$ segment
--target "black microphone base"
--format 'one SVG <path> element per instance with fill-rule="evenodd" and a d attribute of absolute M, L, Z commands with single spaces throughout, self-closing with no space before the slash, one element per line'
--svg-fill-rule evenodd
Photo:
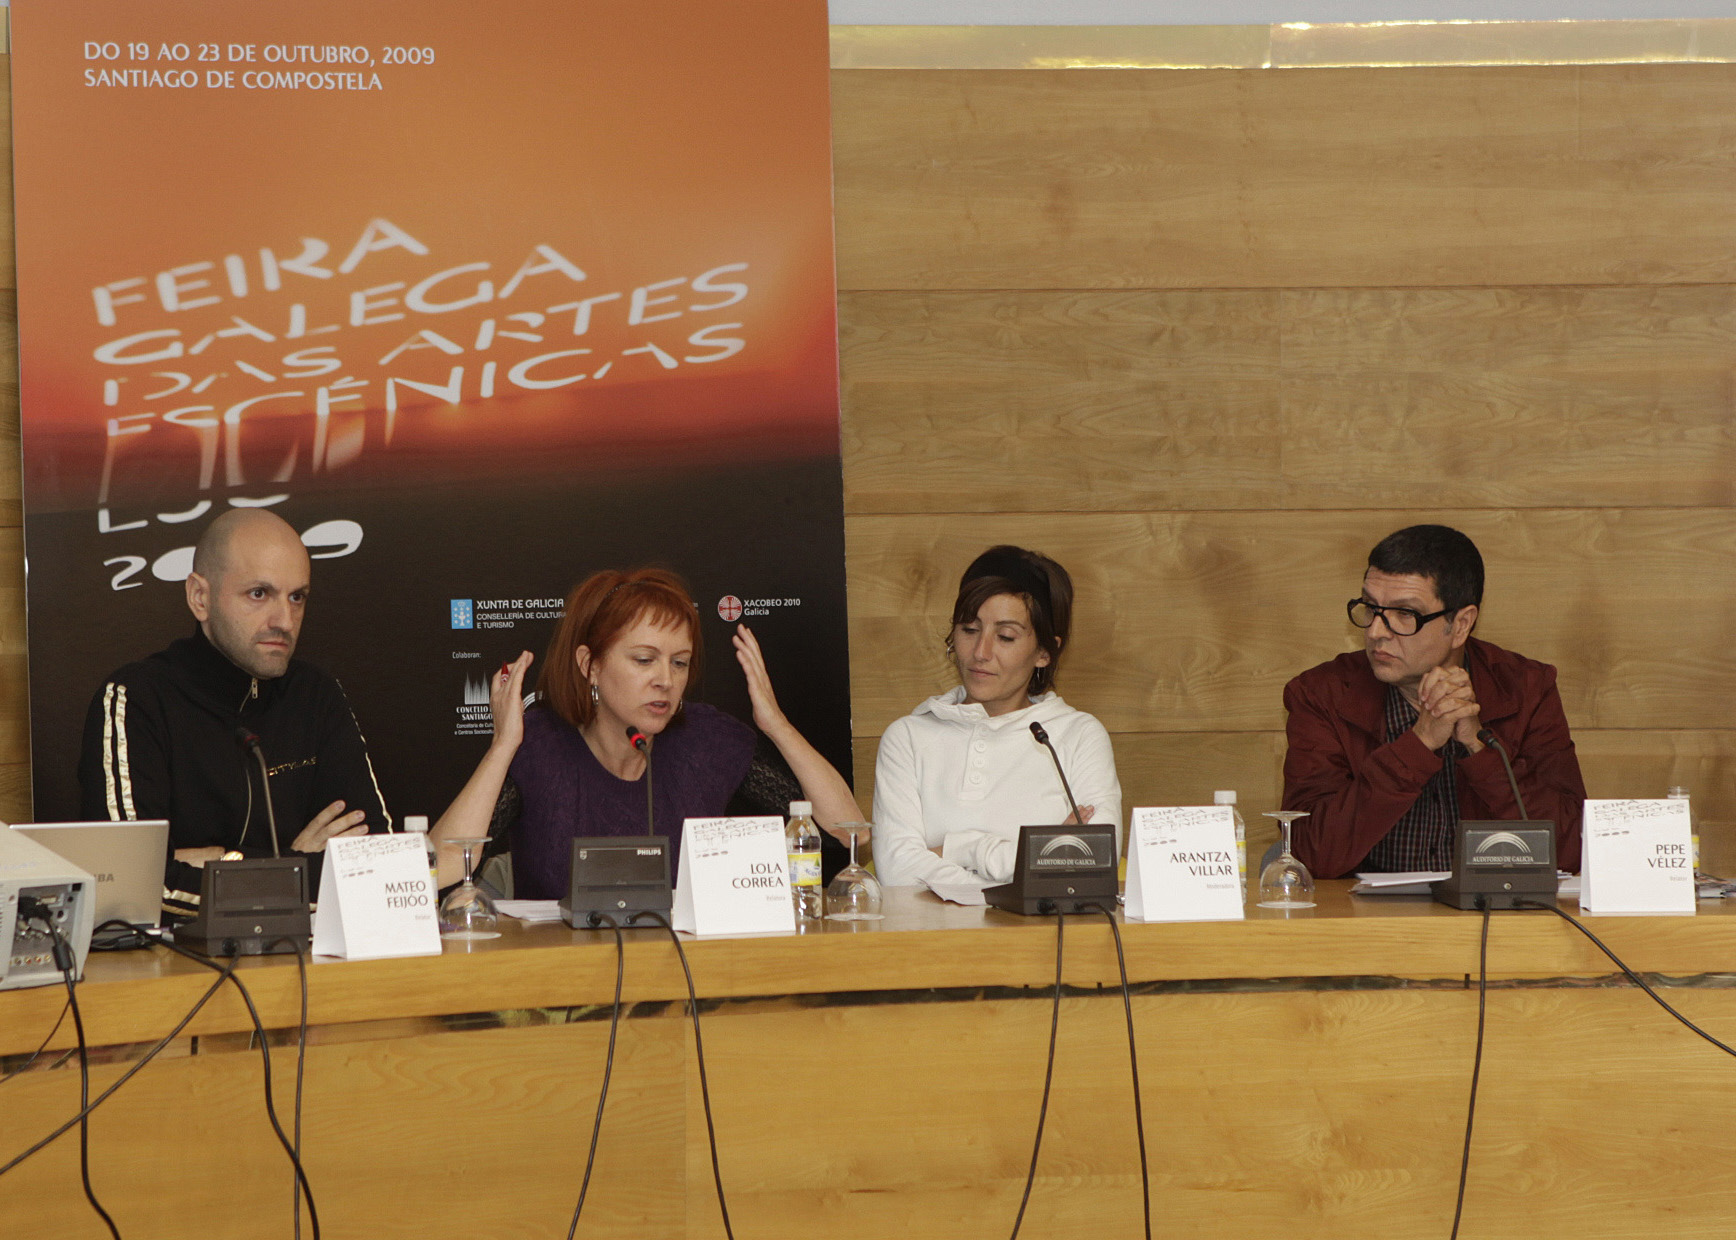
<path fill-rule="evenodd" d="M 1035 894 L 1021 888 L 1016 882 L 984 889 L 983 894 L 987 904 L 1005 911 L 1025 916 L 1049 916 L 1058 913 L 1072 915 L 1094 912 L 1101 908 L 1113 911 L 1118 893 L 1113 883 L 1102 893 L 1080 889 L 1072 894 L 1052 895 Z"/>
<path fill-rule="evenodd" d="M 636 837 L 583 837 L 573 841 L 568 893 L 559 903 L 565 924 L 575 929 L 598 928 L 604 916 L 625 928 L 628 918 L 647 911 L 669 915 L 673 902 L 669 874 L 668 839 L 660 836 Z"/>
<path fill-rule="evenodd" d="M 219 957 L 290 953 L 311 946 L 308 862 L 305 856 L 208 862 L 202 869 L 201 907 L 194 919 L 175 928 L 174 939 L 177 944 L 204 955 Z"/>
<path fill-rule="evenodd" d="M 1024 916 L 1083 913 L 1091 910 L 1086 906 L 1096 906 L 1113 911 L 1118 893 L 1117 856 L 1114 828 L 1100 824 L 1020 827 L 1013 881 L 982 890 L 987 905 Z"/>
<path fill-rule="evenodd" d="M 196 921 L 174 929 L 173 941 L 178 945 L 200 954 L 219 959 L 235 956 L 258 956 L 274 954 L 291 954 L 295 952 L 295 942 L 299 942 L 302 951 L 310 950 L 311 943 L 311 930 L 254 935 L 211 935 L 196 932 Z"/>
<path fill-rule="evenodd" d="M 1558 905 L 1558 895 L 1552 882 L 1546 890 L 1506 890 L 1490 892 L 1447 890 L 1452 880 L 1444 880 L 1433 885 L 1433 900 L 1460 910 L 1473 910 L 1486 907 L 1493 911 L 1523 911 L 1541 904 L 1553 907 Z"/>
<path fill-rule="evenodd" d="M 1450 907 L 1468 910 L 1484 907 L 1497 911 L 1517 910 L 1522 902 L 1556 905 L 1558 893 L 1552 822 L 1534 820 L 1504 821 L 1459 821 L 1454 840 L 1454 863 L 1450 877 L 1433 884 L 1433 899 Z"/>
<path fill-rule="evenodd" d="M 606 924 L 601 919 L 606 917 L 622 928 L 643 928 L 662 929 L 656 922 L 649 921 L 629 927 L 628 920 L 642 913 L 655 912 L 667 918 L 672 910 L 672 901 L 665 892 L 663 900 L 642 898 L 634 900 L 621 899 L 610 892 L 598 891 L 579 898 L 579 904 L 575 906 L 573 897 L 564 898 L 558 903 L 564 923 L 573 929 L 588 929 L 601 928 Z"/>

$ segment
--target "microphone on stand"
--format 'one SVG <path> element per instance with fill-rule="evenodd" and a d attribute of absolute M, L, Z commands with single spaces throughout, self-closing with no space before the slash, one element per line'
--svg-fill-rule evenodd
<path fill-rule="evenodd" d="M 630 724 L 626 726 L 626 735 L 633 747 L 645 756 L 646 768 L 645 773 L 646 793 L 647 835 L 654 835 L 656 831 L 653 813 L 653 802 L 651 744 L 650 738 L 635 726 Z"/>
<path fill-rule="evenodd" d="M 1033 721 L 1029 726 L 1034 739 L 1047 749 L 1053 761 L 1068 803 L 1071 808 L 1075 825 L 1085 825 L 1079 813 L 1078 807 L 1057 754 L 1046 731 L 1040 722 Z"/>
<path fill-rule="evenodd" d="M 651 737 L 629 724 L 624 731 L 631 745 L 645 756 L 647 830 L 644 837 L 621 836 L 577 837 L 572 841 L 568 893 L 560 902 L 561 916 L 575 930 L 610 925 L 623 930 L 643 913 L 657 914 L 659 924 L 671 913 L 673 900 L 668 839 L 656 835 L 653 817 Z"/>
<path fill-rule="evenodd" d="M 245 725 L 237 725 L 235 729 L 236 738 L 246 752 L 255 758 L 261 772 L 262 785 L 273 857 L 280 858 L 280 852 L 268 771 L 259 736 Z"/>
<path fill-rule="evenodd" d="M 1500 756 L 1516 802 L 1520 812 L 1520 821 L 1530 821 L 1519 788 L 1507 752 L 1491 729 L 1485 726 L 1478 731 L 1478 739 L 1484 744 L 1495 749 Z"/>
<path fill-rule="evenodd" d="M 1502 910 L 1554 906 L 1558 898 L 1554 822 L 1529 819 L 1507 751 L 1490 728 L 1484 727 L 1479 730 L 1477 739 L 1499 753 L 1521 818 L 1515 823 L 1511 820 L 1471 821 L 1460 819 L 1453 834 L 1453 863 L 1448 877 L 1432 884 L 1435 901 L 1457 908 Z"/>
<path fill-rule="evenodd" d="M 202 866 L 200 908 L 193 920 L 175 928 L 176 941 L 195 952 L 210 956 L 264 955 L 306 949 L 312 938 L 308 858 L 300 856 L 281 857 L 267 764 L 258 735 L 245 726 L 234 727 L 234 736 L 246 752 L 252 755 L 260 767 L 273 857 L 209 862 Z"/>
<path fill-rule="evenodd" d="M 1013 876 L 1009 883 L 984 888 L 983 897 L 988 905 L 1022 915 L 1074 914 L 1090 910 L 1113 910 L 1118 890 L 1116 828 L 1108 824 L 1091 825 L 1084 823 L 1058 755 L 1041 723 L 1033 722 L 1028 726 L 1035 740 L 1049 751 L 1072 813 L 1073 825 L 1024 825 L 1020 826 Z"/>

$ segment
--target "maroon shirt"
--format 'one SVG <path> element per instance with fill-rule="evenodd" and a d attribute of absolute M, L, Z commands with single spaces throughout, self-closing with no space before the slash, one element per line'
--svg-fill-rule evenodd
<path fill-rule="evenodd" d="M 1295 852 L 1317 878 L 1336 878 L 1352 873 L 1413 804 L 1444 761 L 1409 730 L 1387 744 L 1383 719 L 1387 686 L 1375 677 L 1364 652 L 1345 654 L 1296 676 L 1284 689 L 1288 714 L 1283 807 L 1311 815 L 1297 822 L 1293 835 Z M 1491 728 L 1510 754 L 1529 818 L 1554 821 L 1558 867 L 1579 870 L 1584 786 L 1552 666 L 1525 658 L 1473 637 L 1465 646 L 1465 660 L 1484 726 Z M 1458 812 L 1468 820 L 1520 818 L 1498 753 L 1488 747 L 1455 762 Z"/>

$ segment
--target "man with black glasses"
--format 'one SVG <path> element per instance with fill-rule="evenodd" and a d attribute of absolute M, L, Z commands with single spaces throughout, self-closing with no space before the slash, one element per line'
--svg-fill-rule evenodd
<path fill-rule="evenodd" d="M 1578 870 L 1584 786 L 1552 668 L 1472 637 L 1485 581 L 1482 558 L 1469 537 L 1442 525 L 1416 525 L 1390 534 L 1371 550 L 1360 595 L 1346 605 L 1351 621 L 1365 631 L 1365 651 L 1339 656 L 1296 677 L 1285 688 L 1288 745 L 1283 806 L 1310 814 L 1295 828 L 1295 852 L 1317 877 L 1332 878 L 1359 871 L 1401 872 L 1450 869 L 1453 828 L 1457 821 L 1520 818 L 1498 754 L 1478 737 L 1483 728 L 1492 731 L 1509 753 L 1528 817 L 1555 822 L 1559 866 Z"/>

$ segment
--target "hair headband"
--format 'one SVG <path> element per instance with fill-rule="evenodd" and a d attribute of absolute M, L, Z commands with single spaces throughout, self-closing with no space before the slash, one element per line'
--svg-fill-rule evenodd
<path fill-rule="evenodd" d="M 977 557 L 965 571 L 960 580 L 960 590 L 972 581 L 987 577 L 1004 579 L 1012 584 L 1022 593 L 1029 594 L 1040 603 L 1045 613 L 1052 615 L 1053 609 L 1050 585 L 1047 574 L 1032 565 L 1018 548 L 997 545 Z"/>

